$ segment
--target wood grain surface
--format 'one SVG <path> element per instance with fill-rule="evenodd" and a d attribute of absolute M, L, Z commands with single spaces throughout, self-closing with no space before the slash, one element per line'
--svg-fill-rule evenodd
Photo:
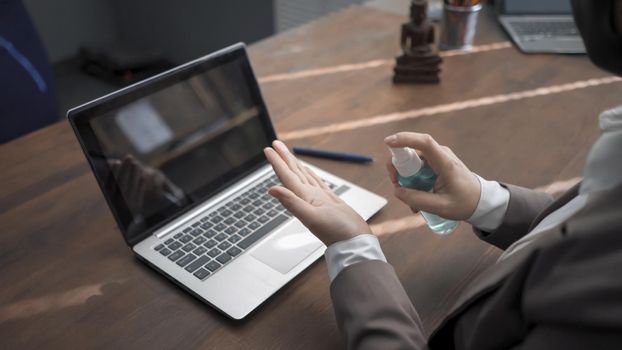
<path fill-rule="evenodd" d="M 304 159 L 388 198 L 390 204 L 370 221 L 381 240 L 383 248 L 430 332 L 439 322 L 471 278 L 493 264 L 500 252 L 477 239 L 464 222 L 452 236 L 434 236 L 413 213 L 392 197 L 392 188 L 383 166 L 389 155 L 381 140 L 394 132 L 408 130 L 429 133 L 449 147 L 475 172 L 482 176 L 534 188 L 579 177 L 589 147 L 598 135 L 597 113 L 620 102 L 621 82 L 615 81 L 561 91 L 552 88 L 545 93 L 484 105 L 457 109 L 365 126 L 371 118 L 477 99 L 608 77 L 607 73 L 597 69 L 583 56 L 523 55 L 510 45 L 498 49 L 444 57 L 440 85 L 391 85 L 391 64 L 387 64 L 295 78 L 301 72 L 392 59 L 398 52 L 399 27 L 404 17 L 357 5 L 250 46 L 251 58 L 258 77 L 293 74 L 292 78 L 264 82 L 261 86 L 278 133 L 290 136 L 289 144 L 359 152 L 376 157 L 372 165 L 356 165 L 312 158 Z M 0 349 L 106 348 L 315 349 L 341 348 L 342 344 L 332 310 L 325 260 L 319 260 L 242 322 L 233 322 L 201 303 L 138 261 L 125 245 L 67 122 L 62 122 L 0 146 Z M 508 41 L 488 11 L 480 15 L 475 46 Z M 295 138 L 296 132 L 357 121 L 352 129 Z"/>

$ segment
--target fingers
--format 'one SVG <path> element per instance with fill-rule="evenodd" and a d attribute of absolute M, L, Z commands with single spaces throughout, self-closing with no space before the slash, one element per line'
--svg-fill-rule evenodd
<path fill-rule="evenodd" d="M 451 158 L 435 140 L 430 135 L 411 132 L 401 132 L 387 137 L 384 141 L 390 147 L 408 147 L 413 148 L 421 152 L 429 164 L 435 172 L 439 173 L 441 169 L 445 169 L 451 165 Z"/>
<path fill-rule="evenodd" d="M 307 179 L 308 183 L 316 187 L 322 187 L 322 185 L 323 181 L 316 176 L 307 166 L 302 166 L 301 164 L 301 169 Z"/>
<path fill-rule="evenodd" d="M 284 185 L 286 187 L 296 192 L 299 190 L 299 186 L 302 184 L 299 176 L 294 173 L 287 164 L 282 158 L 274 149 L 268 147 L 264 149 L 265 156 L 272 166 L 276 174 Z"/>
<path fill-rule="evenodd" d="M 313 178 L 315 179 L 315 180 L 318 184 L 318 186 L 325 190 L 332 192 L 325 182 L 316 174 L 312 170 L 307 167 L 304 167 L 309 175 Z"/>
<path fill-rule="evenodd" d="M 303 222 L 309 217 L 313 208 L 311 205 L 296 195 L 296 194 L 285 187 L 279 186 L 273 186 L 267 192 L 274 197 L 288 210 L 295 216 Z"/>
<path fill-rule="evenodd" d="M 397 176 L 397 172 L 390 159 L 386 164 L 386 168 L 389 175 L 389 177 L 393 185 L 399 185 L 398 183 Z"/>
<path fill-rule="evenodd" d="M 308 180 L 300 164 L 294 155 L 292 154 L 284 143 L 278 140 L 275 140 L 272 145 L 273 147 L 289 167 L 292 172 L 297 175 L 302 183 L 308 183 Z"/>
<path fill-rule="evenodd" d="M 428 192 L 411 189 L 407 189 L 400 187 L 395 187 L 395 196 L 410 207 L 415 211 L 420 210 L 434 213 L 438 215 L 443 216 L 446 206 L 446 199 L 441 195 L 432 192 Z"/>
<path fill-rule="evenodd" d="M 304 168 L 309 176 L 311 176 L 318 185 L 317 186 L 321 188 L 328 196 L 333 202 L 337 203 L 341 203 L 342 201 L 328 186 L 317 174 L 307 167 L 306 166 L 302 168 Z"/>

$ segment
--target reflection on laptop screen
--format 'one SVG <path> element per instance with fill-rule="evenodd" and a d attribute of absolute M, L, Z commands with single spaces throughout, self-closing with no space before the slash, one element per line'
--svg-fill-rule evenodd
<path fill-rule="evenodd" d="M 571 14 L 571 9 L 570 0 L 504 0 L 504 14 L 539 14 L 543 15 L 552 14 Z"/>
<path fill-rule="evenodd" d="M 261 99 L 253 89 L 254 80 L 246 56 L 218 65 L 198 74 L 194 73 L 188 79 L 176 77 L 157 87 L 137 98 L 130 93 L 129 101 L 88 119 L 89 137 L 84 143 L 96 173 L 105 186 L 104 191 L 109 199 L 127 236 L 137 235 L 199 202 L 223 187 L 234 178 L 263 161 L 262 149 L 271 143 L 273 133 Z"/>

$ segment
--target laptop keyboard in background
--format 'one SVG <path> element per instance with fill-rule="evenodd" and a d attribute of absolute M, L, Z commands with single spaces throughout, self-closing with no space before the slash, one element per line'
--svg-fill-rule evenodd
<path fill-rule="evenodd" d="M 509 23 L 517 35 L 521 37 L 530 36 L 546 37 L 559 36 L 575 36 L 579 35 L 578 29 L 573 21 L 569 19 L 570 20 L 558 21 L 509 21 Z"/>
<path fill-rule="evenodd" d="M 188 225 L 163 243 L 152 248 L 201 280 L 204 279 L 237 257 L 245 250 L 292 216 L 278 201 L 266 192 L 270 187 L 280 183 L 275 174 L 233 198 L 213 211 Z M 335 191 L 335 185 L 326 182 L 331 189 Z"/>

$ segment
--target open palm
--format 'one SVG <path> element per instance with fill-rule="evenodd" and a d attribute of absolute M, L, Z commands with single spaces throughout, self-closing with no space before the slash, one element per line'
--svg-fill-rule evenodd
<path fill-rule="evenodd" d="M 276 198 L 313 233 L 328 246 L 335 242 L 348 239 L 360 234 L 371 233 L 371 230 L 365 221 L 348 205 L 330 190 L 326 184 L 309 168 L 301 164 L 281 141 L 274 141 L 272 146 L 263 151 L 283 185 L 270 188 L 269 193 Z"/>

